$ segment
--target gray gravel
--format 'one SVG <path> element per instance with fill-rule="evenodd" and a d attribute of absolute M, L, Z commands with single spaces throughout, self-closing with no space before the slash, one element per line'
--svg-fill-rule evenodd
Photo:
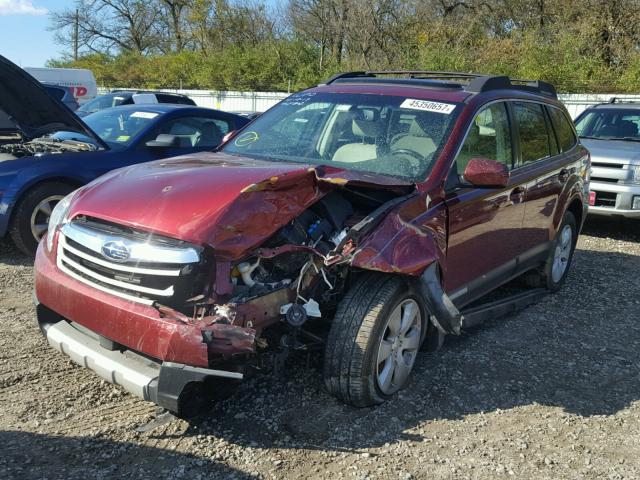
<path fill-rule="evenodd" d="M 260 377 L 245 383 L 233 397 L 217 405 L 211 412 L 192 421 L 175 420 L 148 433 L 137 433 L 135 428 L 154 418 L 154 406 L 132 397 L 50 350 L 36 328 L 31 296 L 33 272 L 28 259 L 19 255 L 8 243 L 0 241 L 0 478 L 284 478 L 444 478 L 467 479 L 521 478 L 640 479 L 640 298 L 637 279 L 640 271 L 640 227 L 618 223 L 590 222 L 581 238 L 572 271 L 564 289 L 511 317 L 494 320 L 458 338 L 450 338 L 437 354 L 421 353 L 411 385 L 392 401 L 375 409 L 355 409 L 342 405 L 323 391 L 318 359 L 306 370 L 303 361 L 291 361 L 285 377 Z"/>

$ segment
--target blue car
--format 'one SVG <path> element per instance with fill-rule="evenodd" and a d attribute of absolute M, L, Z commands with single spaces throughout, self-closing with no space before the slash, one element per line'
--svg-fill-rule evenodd
<path fill-rule="evenodd" d="M 81 120 L 57 100 L 50 96 L 38 82 L 22 70 L 0 56 L 0 237 L 10 234 L 15 244 L 27 254 L 33 254 L 40 239 L 46 231 L 50 215 L 55 204 L 70 192 L 111 170 L 130 165 L 205 150 L 212 150 L 221 143 L 226 133 L 242 128 L 249 120 L 240 116 L 210 109 L 181 105 L 159 104 L 132 105 L 106 109 L 87 116 Z"/>

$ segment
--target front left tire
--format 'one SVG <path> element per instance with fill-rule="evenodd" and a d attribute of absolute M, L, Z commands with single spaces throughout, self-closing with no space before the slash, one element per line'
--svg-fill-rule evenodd
<path fill-rule="evenodd" d="M 36 186 L 27 192 L 16 205 L 10 228 L 10 234 L 14 243 L 21 251 L 30 256 L 35 255 L 39 241 L 47 231 L 49 219 L 55 205 L 75 188 L 68 184 L 60 182 L 48 182 Z"/>
<path fill-rule="evenodd" d="M 426 330 L 428 316 L 418 297 L 400 277 L 380 274 L 367 274 L 355 283 L 339 304 L 326 345 L 324 364 L 324 379 L 328 391 L 344 402 L 359 407 L 364 407 L 382 403 L 406 386 L 420 349 Z"/>

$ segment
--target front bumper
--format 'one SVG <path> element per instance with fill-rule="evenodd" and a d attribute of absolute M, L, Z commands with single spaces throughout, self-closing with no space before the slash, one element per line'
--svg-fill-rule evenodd
<path fill-rule="evenodd" d="M 132 394 L 155 403 L 174 412 L 180 412 L 181 395 L 189 383 L 203 383 L 207 378 L 216 377 L 235 381 L 243 379 L 243 374 L 237 371 L 216 370 L 209 367 L 209 346 L 205 341 L 204 332 L 213 327 L 196 322 L 189 323 L 163 316 L 153 307 L 118 298 L 91 287 L 65 274 L 58 269 L 53 258 L 41 242 L 36 256 L 35 269 L 35 292 L 38 322 L 50 345 L 79 364 L 93 371 L 109 382 L 119 385 Z M 235 349 L 234 345 L 223 342 L 218 348 Z"/>
<path fill-rule="evenodd" d="M 106 380 L 145 400 L 151 401 L 173 412 L 179 413 L 181 409 L 181 395 L 189 383 L 201 383 L 210 377 L 219 377 L 242 381 L 243 373 L 192 367 L 171 362 L 156 362 L 128 350 L 111 350 L 102 346 L 100 336 L 64 319 L 53 324 L 42 321 L 43 330 L 50 346 L 69 357 L 76 363 L 93 371 Z M 38 321 L 45 320 L 47 316 L 43 314 Z"/>
<path fill-rule="evenodd" d="M 202 326 L 195 323 L 185 323 L 173 318 L 164 317 L 153 307 L 122 299 L 96 289 L 69 276 L 58 269 L 52 254 L 48 252 L 41 241 L 35 259 L 35 295 L 38 302 L 58 315 L 112 341 L 160 361 L 166 361 L 207 368 L 209 364 L 209 356 L 208 347 L 203 338 Z"/>
<path fill-rule="evenodd" d="M 590 206 L 588 211 L 590 215 L 631 218 L 632 219 L 640 219 L 640 210 L 632 209 L 633 199 L 634 196 L 640 196 L 640 185 L 619 184 L 613 183 L 591 181 L 590 186 L 590 191 L 596 192 L 596 205 Z M 603 202 L 603 198 L 608 199 Z"/>

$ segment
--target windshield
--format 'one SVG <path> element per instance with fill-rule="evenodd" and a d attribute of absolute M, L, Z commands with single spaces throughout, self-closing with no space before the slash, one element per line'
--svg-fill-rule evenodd
<path fill-rule="evenodd" d="M 445 142 L 459 110 L 456 104 L 380 95 L 302 92 L 289 97 L 254 121 L 249 127 L 223 148 L 224 153 L 248 156 L 260 159 L 329 165 L 348 169 L 388 175 L 419 182 L 425 179 Z"/>
<path fill-rule="evenodd" d="M 91 113 L 99 111 L 105 109 L 121 105 L 126 101 L 128 97 L 123 95 L 113 94 L 106 94 L 98 97 L 86 103 L 79 108 L 78 111 L 86 113 Z"/>
<path fill-rule="evenodd" d="M 635 140 L 640 141 L 640 109 L 619 109 L 607 108 L 587 112 L 577 120 L 576 129 L 580 137 L 613 140 L 617 139 L 626 140 Z"/>
<path fill-rule="evenodd" d="M 127 146 L 134 140 L 136 136 L 150 125 L 159 114 L 154 112 L 131 110 L 127 108 L 121 109 L 106 109 L 89 115 L 82 119 L 100 138 L 112 148 L 117 149 L 121 149 Z"/>

